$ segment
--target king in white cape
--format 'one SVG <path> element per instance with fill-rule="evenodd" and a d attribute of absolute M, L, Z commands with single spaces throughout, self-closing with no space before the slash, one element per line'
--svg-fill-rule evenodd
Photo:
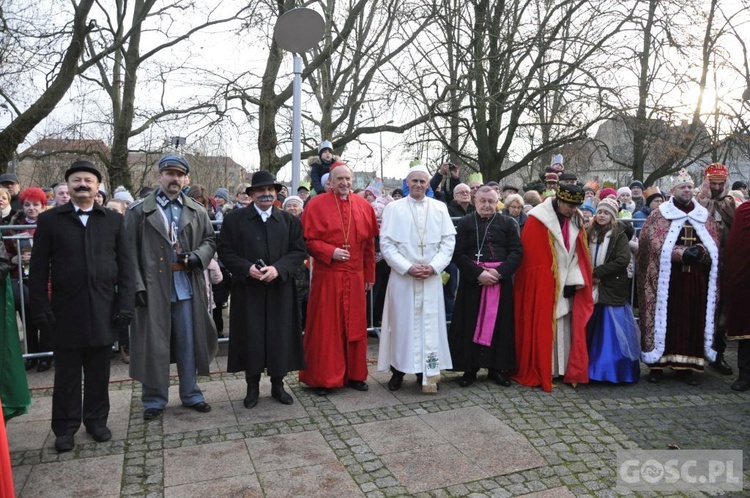
<path fill-rule="evenodd" d="M 424 392 L 436 392 L 441 370 L 453 368 L 448 344 L 441 272 L 450 263 L 455 243 L 455 230 L 445 204 L 428 197 L 417 200 L 409 196 L 387 205 L 384 211 L 380 235 L 381 252 L 391 269 L 387 290 L 380 338 L 378 371 L 388 371 L 391 366 L 404 373 L 422 374 L 422 388 Z M 430 277 L 422 279 L 415 279 L 407 273 L 414 264 L 429 264 L 433 271 Z"/>

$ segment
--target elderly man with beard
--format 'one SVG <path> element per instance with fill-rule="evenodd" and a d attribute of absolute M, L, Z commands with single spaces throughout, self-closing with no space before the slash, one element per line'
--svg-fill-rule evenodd
<path fill-rule="evenodd" d="M 465 372 L 459 383 L 464 388 L 474 383 L 479 368 L 488 368 L 488 379 L 506 387 L 511 384 L 509 373 L 516 369 L 515 355 L 512 277 L 521 262 L 522 248 L 517 225 L 512 219 L 495 211 L 498 200 L 496 191 L 484 185 L 475 195 L 476 212 L 463 217 L 457 224 L 456 244 L 453 259 L 460 271 L 461 279 L 458 290 L 455 312 L 449 332 L 449 341 L 454 370 Z"/>
<path fill-rule="evenodd" d="M 582 217 L 578 208 L 584 201 L 584 190 L 576 185 L 559 185 L 555 198 L 549 198 L 530 211 L 521 237 L 524 257 L 515 277 L 515 317 L 518 325 L 516 332 L 516 346 L 518 369 L 515 380 L 530 387 L 541 386 L 544 391 L 551 391 L 553 377 L 563 377 L 564 382 L 574 386 L 588 382 L 588 358 L 586 338 L 586 326 L 593 311 L 592 270 Z"/>
<path fill-rule="evenodd" d="M 693 196 L 694 182 L 686 170 L 682 169 L 672 182 L 672 197 L 649 216 L 641 231 L 637 257 L 642 360 L 650 369 L 647 381 L 656 383 L 661 381 L 666 367 L 676 370 L 683 381 L 690 385 L 697 385 L 700 380 L 692 372 L 703 372 L 706 359 L 715 362 L 717 353 L 714 347 L 714 325 L 718 288 L 719 246 L 716 222 Z"/>
<path fill-rule="evenodd" d="M 446 320 L 441 273 L 450 262 L 455 244 L 455 230 L 446 206 L 443 202 L 425 196 L 430 176 L 423 165 L 411 167 L 406 179 L 409 189 L 409 196 L 386 206 L 383 216 L 380 238 L 381 253 L 391 268 L 381 331 L 378 364 L 378 371 L 392 371 L 392 377 L 387 386 L 393 391 L 400 389 L 405 373 L 416 374 L 424 392 L 436 393 L 441 369 L 452 369 L 452 362 L 447 339 Z"/>
<path fill-rule="evenodd" d="M 733 197 L 729 195 L 728 171 L 725 165 L 720 163 L 713 163 L 706 168 L 703 181 L 695 198 L 699 204 L 707 209 L 709 214 L 716 222 L 719 233 L 719 281 L 724 280 L 723 261 L 723 253 L 734 218 L 736 205 Z M 726 349 L 727 327 L 725 296 L 719 295 L 718 314 L 714 342 L 714 348 L 717 352 L 716 360 L 710 363 L 711 368 L 724 375 L 732 375 L 733 371 L 724 358 L 724 353 Z"/>
<path fill-rule="evenodd" d="M 301 224 L 296 217 L 275 207 L 274 203 L 281 187 L 270 172 L 261 170 L 253 174 L 251 184 L 247 191 L 252 200 L 249 207 L 229 212 L 225 218 L 221 230 L 218 250 L 221 260 L 232 275 L 232 305 L 230 309 L 230 334 L 227 371 L 232 372 L 244 371 L 247 385 L 247 392 L 243 403 L 246 409 L 252 408 L 258 403 L 261 374 L 266 371 L 271 378 L 271 396 L 282 404 L 289 405 L 293 403 L 293 397 L 284 390 L 283 380 L 288 372 L 302 369 L 304 365 L 300 316 L 294 278 L 306 255 Z"/>
<path fill-rule="evenodd" d="M 136 311 L 131 333 L 130 356 L 130 375 L 142 383 L 143 419 L 149 421 L 160 416 L 168 401 L 171 357 L 176 361 L 179 380 L 179 395 L 183 406 L 201 413 L 208 413 L 211 409 L 197 383 L 197 375 L 210 375 L 209 365 L 217 350 L 217 334 L 208 309 L 204 271 L 215 253 L 215 234 L 206 211 L 201 205 L 181 192 L 190 167 L 185 158 L 171 154 L 158 160 L 158 188 L 144 199 L 130 205 L 125 219 L 129 240 L 135 253 Z"/>
<path fill-rule="evenodd" d="M 36 323 L 54 330 L 51 336 L 56 365 L 52 406 L 52 429 L 56 437 L 55 447 L 58 452 L 71 451 L 74 446 L 74 436 L 83 421 L 87 432 L 98 442 L 108 441 L 112 436 L 107 424 L 109 409 L 108 387 L 112 344 L 117 340 L 119 329 L 129 323 L 133 316 L 134 298 L 133 253 L 128 243 L 122 215 L 95 204 L 94 200 L 102 174 L 88 161 L 75 161 L 64 175 L 71 195 L 71 201 L 41 214 L 35 231 L 29 282 L 32 312 Z M 80 383 L 84 383 L 82 404 Z"/>

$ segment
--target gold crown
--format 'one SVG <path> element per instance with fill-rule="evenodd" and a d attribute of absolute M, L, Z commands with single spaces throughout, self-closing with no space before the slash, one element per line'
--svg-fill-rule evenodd
<path fill-rule="evenodd" d="M 557 188 L 556 195 L 557 199 L 570 204 L 579 205 L 583 204 L 585 197 L 583 190 L 579 187 L 568 185 L 562 185 Z"/>
<path fill-rule="evenodd" d="M 694 181 L 686 169 L 682 168 L 674 178 L 672 182 L 672 188 L 676 187 L 683 184 L 690 184 L 694 185 Z"/>

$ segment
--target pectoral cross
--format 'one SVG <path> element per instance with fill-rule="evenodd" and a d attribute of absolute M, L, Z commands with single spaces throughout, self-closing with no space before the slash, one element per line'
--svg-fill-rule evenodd
<path fill-rule="evenodd" d="M 686 223 L 684 229 L 683 244 L 688 247 L 693 246 L 695 241 L 698 240 L 695 236 L 695 232 L 693 227 L 690 224 Z M 690 265 L 683 265 L 682 270 L 685 273 L 690 273 Z"/>
<path fill-rule="evenodd" d="M 481 258 L 483 254 L 482 254 L 480 250 L 479 252 L 475 254 L 477 262 L 479 262 L 479 261 Z"/>
<path fill-rule="evenodd" d="M 348 251 L 350 247 L 351 246 L 347 243 L 346 243 L 342 245 L 343 249 Z"/>
<path fill-rule="evenodd" d="M 420 249 L 421 256 L 424 256 L 424 248 L 426 247 L 425 243 L 420 241 L 420 242 L 418 245 L 418 246 Z"/>

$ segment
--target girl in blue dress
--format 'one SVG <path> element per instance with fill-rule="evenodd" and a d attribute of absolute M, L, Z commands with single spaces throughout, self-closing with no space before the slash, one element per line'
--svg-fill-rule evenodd
<path fill-rule="evenodd" d="M 588 324 L 587 338 L 589 354 L 589 380 L 617 383 L 637 383 L 640 373 L 638 331 L 629 302 L 630 287 L 627 270 L 631 255 L 625 228 L 617 219 L 619 207 L 615 200 L 607 198 L 598 203 L 596 216 L 587 231 L 593 271 L 593 287 L 595 308 Z"/>

